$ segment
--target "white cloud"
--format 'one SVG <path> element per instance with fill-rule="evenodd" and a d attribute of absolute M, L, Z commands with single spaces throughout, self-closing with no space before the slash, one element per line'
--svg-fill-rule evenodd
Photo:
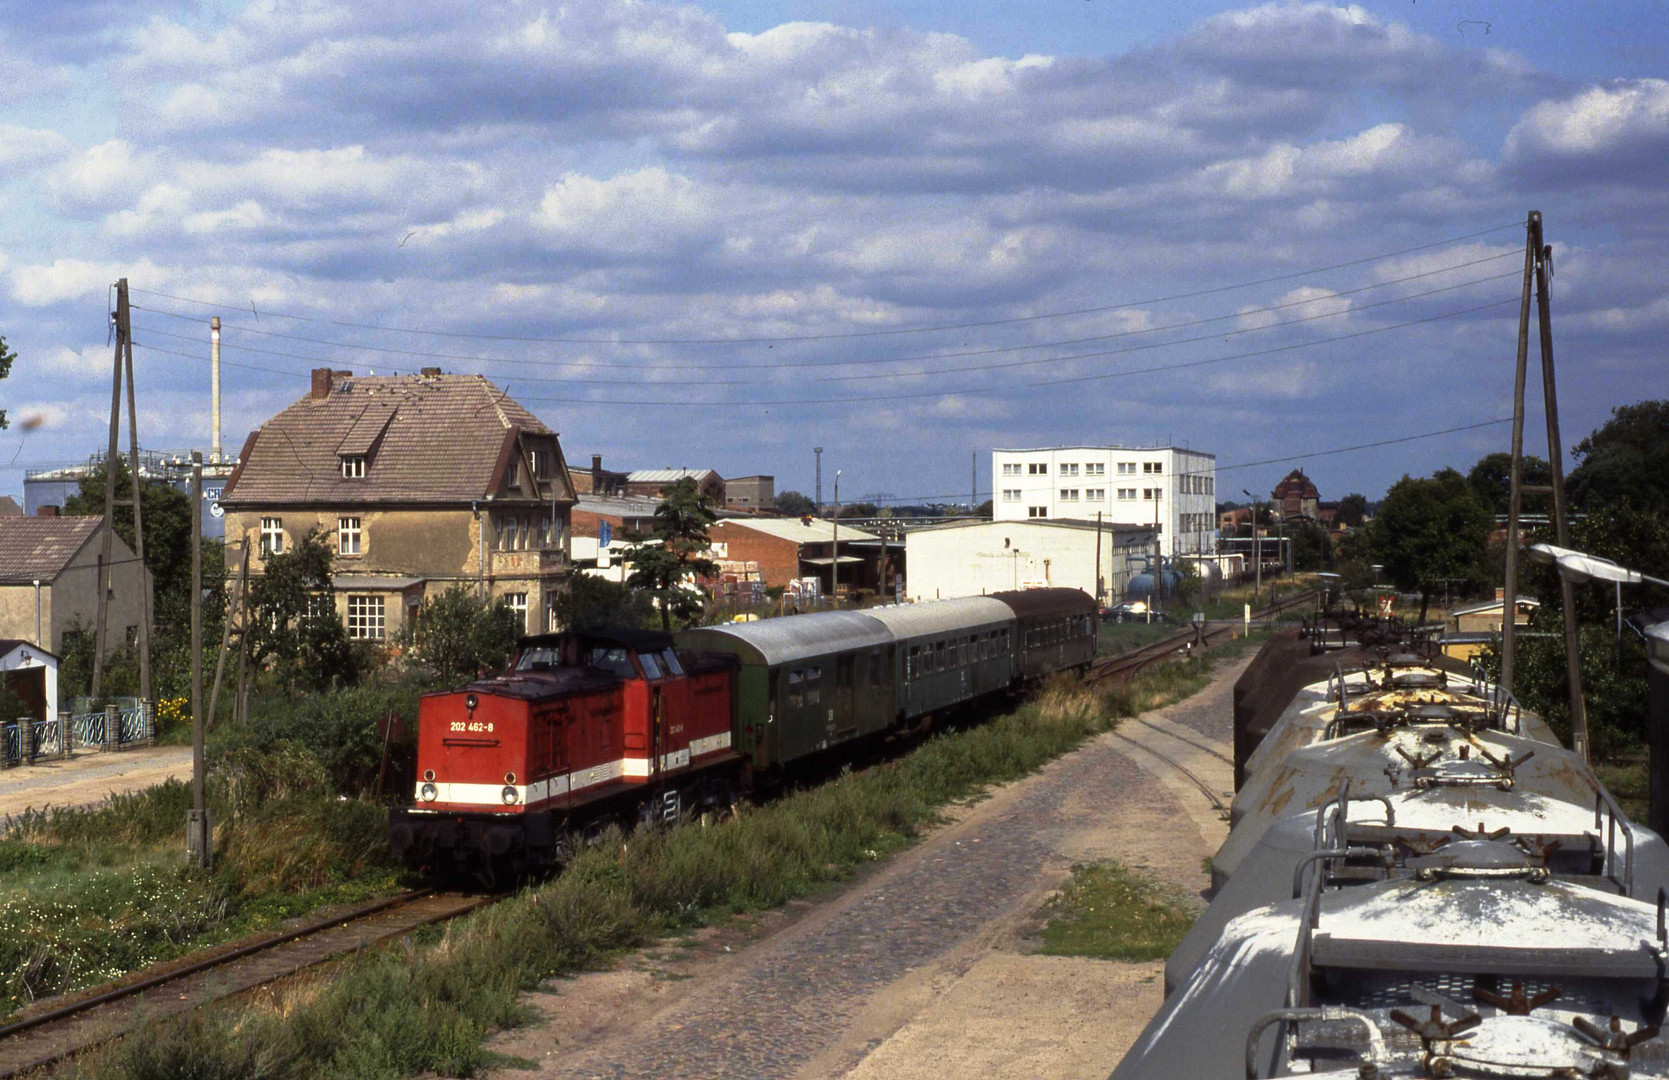
<path fill-rule="evenodd" d="M 145 187 L 154 171 L 155 165 L 151 154 L 137 149 L 126 140 L 116 139 L 99 144 L 73 155 L 52 170 L 48 178 L 48 191 L 70 213 L 97 212 L 129 199 Z"/>
<path fill-rule="evenodd" d="M 55 131 L 29 128 L 0 122 L 0 166 L 12 172 L 35 167 L 67 156 L 72 150 L 71 144 L 63 135 Z"/>
<path fill-rule="evenodd" d="M 54 260 L 48 264 L 22 264 L 10 270 L 11 296 L 27 307 L 41 307 L 65 301 L 78 300 L 96 296 L 102 298 L 120 277 L 142 279 L 148 284 L 165 286 L 173 277 L 174 271 L 161 269 L 146 258 L 127 264 L 67 258 Z"/>
<path fill-rule="evenodd" d="M 1631 159 L 1642 153 L 1650 154 L 1659 165 L 1669 149 L 1669 79 L 1620 80 L 1589 88 L 1567 99 L 1540 102 L 1510 129 L 1505 141 L 1505 157 L 1519 163 L 1541 158 L 1595 160 L 1620 153 Z"/>

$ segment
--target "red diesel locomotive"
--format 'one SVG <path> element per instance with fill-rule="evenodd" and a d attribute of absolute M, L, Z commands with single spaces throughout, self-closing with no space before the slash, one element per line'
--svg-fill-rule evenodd
<path fill-rule="evenodd" d="M 507 675 L 470 684 L 459 691 L 425 694 L 420 706 L 416 802 L 393 813 L 391 843 L 410 865 L 435 872 L 468 872 L 487 880 L 555 862 L 573 824 L 676 818 L 682 811 L 729 805 L 739 794 L 743 759 L 733 748 L 733 662 L 729 657 L 679 652 L 669 634 L 619 629 L 607 632 L 550 634 L 525 639 Z"/>

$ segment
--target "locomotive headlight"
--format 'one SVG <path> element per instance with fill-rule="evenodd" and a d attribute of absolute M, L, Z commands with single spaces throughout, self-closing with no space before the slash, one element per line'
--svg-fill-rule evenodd
<path fill-rule="evenodd" d="M 437 797 L 438 793 L 438 789 L 434 783 L 430 782 L 425 782 L 419 790 L 420 797 L 427 802 L 433 802 Z"/>
<path fill-rule="evenodd" d="M 472 712 L 478 707 L 478 696 L 474 693 L 468 693 L 465 698 L 466 711 Z"/>
<path fill-rule="evenodd" d="M 502 791 L 502 800 L 507 805 L 513 805 L 518 801 L 519 797 L 516 787 L 507 784 Z"/>
<path fill-rule="evenodd" d="M 505 774 L 504 782 L 508 785 L 515 785 L 517 781 L 516 775 L 513 771 Z"/>

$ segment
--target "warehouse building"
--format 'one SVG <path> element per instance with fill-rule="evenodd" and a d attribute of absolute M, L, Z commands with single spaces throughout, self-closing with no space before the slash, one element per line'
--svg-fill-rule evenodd
<path fill-rule="evenodd" d="M 1006 590 L 1051 587 L 1076 588 L 1095 596 L 1098 566 L 1105 600 L 1123 596 L 1131 576 L 1146 568 L 1154 544 L 1152 526 L 1097 524 L 1093 521 L 1040 519 L 1020 521 L 964 521 L 911 531 L 906 534 L 907 597 L 915 601 L 989 594 Z"/>
<path fill-rule="evenodd" d="M 993 518 L 1001 522 L 1057 519 L 1094 520 L 1099 511 L 1105 519 L 1151 526 L 1157 522 L 1164 556 L 1215 552 L 1217 533 L 1215 498 L 1215 455 L 1176 447 L 1069 446 L 1050 448 L 993 450 Z"/>

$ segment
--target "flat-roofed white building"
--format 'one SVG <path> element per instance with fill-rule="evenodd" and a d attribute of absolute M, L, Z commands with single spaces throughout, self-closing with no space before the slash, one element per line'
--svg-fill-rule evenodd
<path fill-rule="evenodd" d="M 1106 523 L 1099 529 L 1094 521 L 1026 520 L 1022 521 L 965 521 L 912 530 L 905 534 L 906 595 L 913 601 L 982 595 L 1009 590 L 1050 587 L 1073 587 L 1095 596 L 1098 568 L 1107 600 L 1124 596 L 1130 577 L 1146 568 L 1153 544 L 1153 527 Z"/>
<path fill-rule="evenodd" d="M 993 516 L 996 521 L 1055 519 L 1094 520 L 1098 511 L 1105 521 L 1152 526 L 1157 519 L 1163 555 L 1214 552 L 1218 534 L 1215 507 L 1215 455 L 1176 447 L 1065 446 L 1051 448 L 993 449 Z"/>

